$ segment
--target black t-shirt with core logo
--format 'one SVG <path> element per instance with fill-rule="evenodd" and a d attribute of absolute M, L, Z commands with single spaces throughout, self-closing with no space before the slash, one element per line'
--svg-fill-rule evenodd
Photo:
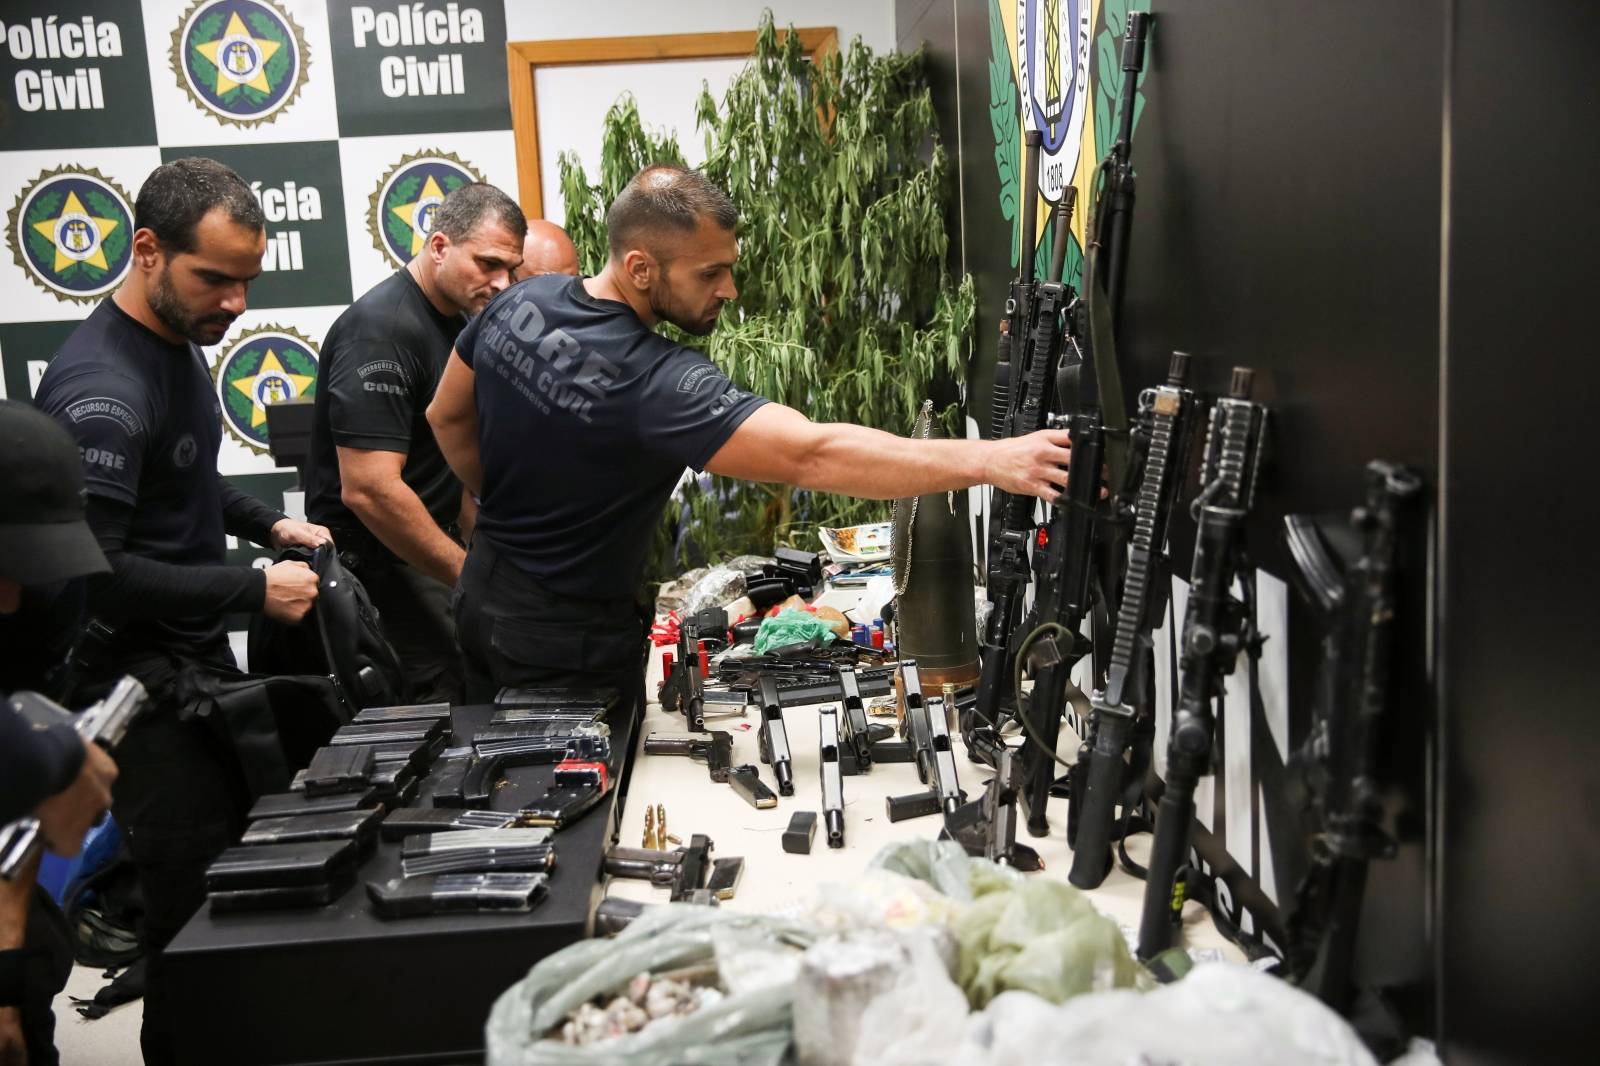
<path fill-rule="evenodd" d="M 320 353 L 311 448 L 306 474 L 307 512 L 310 520 L 339 530 L 359 528 L 359 521 L 342 502 L 336 446 L 404 454 L 402 477 L 441 528 L 448 528 L 458 517 L 462 489 L 440 452 L 425 414 L 465 317 L 440 313 L 428 300 L 407 269 L 403 267 L 352 304 L 333 324 Z"/>
<path fill-rule="evenodd" d="M 596 599 L 632 597 L 640 580 L 653 527 L 686 466 L 699 471 L 764 399 L 739 390 L 702 354 L 652 333 L 624 303 L 591 298 L 579 277 L 549 275 L 527 279 L 498 296 L 461 334 L 455 348 L 474 371 L 484 489 L 476 535 L 489 538 L 497 552 L 557 594 Z"/>
<path fill-rule="evenodd" d="M 179 566 L 222 565 L 225 557 L 224 500 L 216 463 L 222 434 L 219 404 L 200 349 L 191 344 L 172 344 L 133 319 L 107 297 L 67 339 L 44 374 L 34 403 L 65 426 L 80 448 L 87 492 L 133 508 L 122 550 L 127 554 Z M 224 630 L 221 614 L 194 617 L 165 617 L 152 620 L 154 642 L 175 647 L 200 647 L 215 641 Z"/>

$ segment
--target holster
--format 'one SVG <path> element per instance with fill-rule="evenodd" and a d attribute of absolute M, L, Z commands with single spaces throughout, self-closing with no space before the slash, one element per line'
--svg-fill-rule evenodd
<path fill-rule="evenodd" d="M 177 705 L 179 719 L 198 721 L 235 753 L 252 801 L 267 793 L 287 791 L 296 768 L 306 765 L 314 751 L 323 744 L 340 724 L 343 706 L 331 679 L 317 675 L 264 676 L 232 672 L 200 663 L 185 662 L 179 670 L 172 687 L 172 701 Z"/>

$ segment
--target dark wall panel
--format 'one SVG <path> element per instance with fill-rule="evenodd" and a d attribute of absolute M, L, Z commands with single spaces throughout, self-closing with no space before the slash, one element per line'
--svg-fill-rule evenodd
<path fill-rule="evenodd" d="M 1450 118 L 1448 303 L 1442 659 L 1445 690 L 1445 810 L 1440 895 L 1444 1030 L 1451 1063 L 1591 1062 L 1595 1053 L 1594 960 L 1600 941 L 1592 905 L 1600 871 L 1600 701 L 1596 694 L 1594 603 L 1600 598 L 1600 568 L 1594 563 L 1595 489 L 1592 400 L 1600 391 L 1592 317 L 1600 275 L 1593 258 L 1600 229 L 1600 85 L 1592 43 L 1600 38 L 1600 6 L 1556 0 L 1507 5 L 1489 0 L 1455 0 Z"/>
<path fill-rule="evenodd" d="M 1229 366 L 1256 366 L 1258 387 L 1277 417 L 1270 512 L 1320 510 L 1354 501 L 1362 463 L 1378 455 L 1432 470 L 1437 438 L 1439 195 L 1442 10 L 1434 4 L 1324 3 L 1317 0 L 1174 0 L 1153 5 L 1157 15 L 1144 91 L 1149 103 L 1133 147 L 1139 182 L 1124 320 L 1127 352 L 1140 382 L 1155 380 L 1173 347 L 1194 351 L 1211 392 L 1225 388 Z"/>
<path fill-rule="evenodd" d="M 1290 575 L 1278 528 L 1287 512 L 1346 513 L 1357 501 L 1364 462 L 1379 457 L 1411 464 L 1435 485 L 1438 465 L 1440 249 L 1445 4 L 1329 3 L 1310 0 L 1155 0 L 1153 29 L 1133 157 L 1139 176 L 1120 342 L 1128 396 L 1160 379 L 1174 347 L 1194 352 L 1202 391 L 1220 393 L 1236 363 L 1256 368 L 1257 396 L 1273 408 L 1272 462 L 1249 537 L 1255 562 L 1280 579 Z M 1374 867 L 1359 965 L 1365 979 L 1402 989 L 1408 1023 L 1430 1032 L 1432 953 L 1427 938 L 1429 787 L 1427 757 L 1434 703 L 1426 667 L 1430 593 L 1426 544 L 1408 558 L 1395 704 L 1388 735 L 1391 827 L 1404 841 L 1399 860 Z M 978 281 L 978 353 L 972 408 L 985 412 L 994 334 L 1011 274 L 1009 227 L 1001 212 L 990 120 L 991 3 L 905 0 L 897 8 L 901 46 L 929 45 L 936 96 L 958 99 L 957 116 L 943 131 L 946 144 L 962 144 L 961 217 L 968 269 Z M 1290 606 L 1290 747 L 1305 735 L 1320 653 L 1309 612 Z M 1303 859 L 1274 843 L 1279 900 L 1286 904 Z M 1181 516 L 1173 528 L 1177 571 L 1186 574 L 1193 527 Z M 1221 843 L 1201 833 L 1198 845 L 1209 863 L 1221 859 Z M 1240 857 L 1260 841 L 1229 841 L 1227 850 Z M 1268 797 L 1280 814 L 1287 800 Z"/>

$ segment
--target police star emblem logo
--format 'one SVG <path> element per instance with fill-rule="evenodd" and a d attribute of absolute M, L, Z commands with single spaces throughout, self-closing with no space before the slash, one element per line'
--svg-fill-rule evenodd
<path fill-rule="evenodd" d="M 200 107 L 223 123 L 248 127 L 270 123 L 295 100 L 307 79 L 309 53 L 302 29 L 272 0 L 197 0 L 173 29 L 169 61 L 180 88 Z"/>
<path fill-rule="evenodd" d="M 1018 49 L 1021 99 L 1024 112 L 1024 129 L 1036 129 L 1042 134 L 1039 180 L 1040 193 L 1051 203 L 1058 202 L 1077 169 L 1088 102 L 1089 48 L 1092 25 L 1091 0 L 1019 0 L 1018 23 Z"/>
<path fill-rule="evenodd" d="M 131 263 L 132 197 L 96 169 L 68 166 L 44 172 L 23 188 L 8 215 L 6 236 L 15 260 L 30 280 L 62 301 L 93 302 L 117 286 Z"/>
<path fill-rule="evenodd" d="M 273 403 L 315 395 L 318 367 L 318 349 L 310 339 L 290 327 L 267 325 L 244 333 L 223 349 L 212 370 L 225 429 L 243 445 L 258 454 L 268 451 L 266 408 Z"/>
<path fill-rule="evenodd" d="M 444 197 L 464 184 L 485 181 L 484 177 L 469 163 L 452 154 L 434 150 L 404 157 L 386 172 L 369 198 L 368 229 L 375 247 L 397 266 L 403 265 L 421 251 L 433 229 L 435 211 Z"/>

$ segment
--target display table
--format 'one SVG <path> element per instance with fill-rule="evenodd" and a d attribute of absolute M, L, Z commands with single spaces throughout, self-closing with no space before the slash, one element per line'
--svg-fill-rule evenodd
<path fill-rule="evenodd" d="M 711 783 L 704 765 L 686 758 L 643 754 L 642 741 L 651 732 L 683 732 L 684 719 L 651 702 L 639 730 L 629 801 L 621 813 L 621 844 L 636 847 L 642 842 L 645 804 L 667 806 L 668 831 L 688 842 L 692 833 L 704 833 L 714 842 L 713 857 L 743 856 L 746 860 L 738 895 L 722 906 L 751 911 L 764 911 L 812 901 L 820 883 L 850 884 L 884 845 L 907 840 L 937 838 L 942 820 L 934 816 L 890 823 L 885 810 L 886 798 L 925 790 L 912 763 L 876 764 L 868 774 L 844 777 L 845 847 L 830 850 L 822 828 L 818 705 L 785 708 L 785 723 L 793 759 L 795 796 L 780 797 L 776 809 L 754 810 L 727 786 Z M 1067 800 L 1052 796 L 1048 807 L 1051 831 L 1046 838 L 1033 838 L 1019 825 L 1017 839 L 1039 852 L 1045 869 L 1033 875 L 1066 882 L 1073 855 L 1065 840 Z M 1102 885 L 1087 894 L 1092 902 L 1127 931 L 1138 927 L 1144 884 L 1116 866 Z M 729 731 L 734 739 L 734 761 L 759 765 L 763 781 L 776 792 L 772 769 L 758 762 L 759 710 L 752 706 L 741 716 L 707 717 L 707 728 Z M 1219 951 L 1224 958 L 1242 962 L 1244 953 L 1220 934 L 1202 904 L 1186 903 L 1181 945 L 1194 949 Z M 816 811 L 819 828 L 810 855 L 784 853 L 781 836 L 794 811 Z M 957 729 L 951 733 L 960 783 L 970 799 L 977 798 L 991 774 L 986 767 L 968 760 Z M 876 606 L 886 591 L 830 588 L 815 600 L 856 616 L 857 605 Z M 606 895 L 659 903 L 667 893 L 638 881 L 611 880 Z M 1057 753 L 1070 762 L 1080 742 L 1072 729 L 1062 726 Z M 660 681 L 660 651 L 650 656 L 646 692 L 653 699 Z M 1147 858 L 1151 839 L 1146 833 L 1130 841 L 1129 855 L 1140 863 Z"/>
<path fill-rule="evenodd" d="M 942 820 L 935 816 L 890 823 L 885 812 L 886 798 L 925 790 L 912 763 L 875 764 L 868 774 L 844 777 L 845 847 L 829 849 L 822 826 L 818 705 L 785 708 L 785 722 L 793 760 L 795 793 L 768 810 L 753 809 L 727 785 L 712 783 L 703 763 L 680 757 L 643 754 L 642 741 L 651 732 L 683 732 L 685 719 L 651 702 L 641 726 L 628 802 L 621 815 L 621 843 L 632 848 L 641 845 L 646 804 L 665 804 L 669 831 L 687 842 L 694 832 L 711 837 L 714 857 L 744 856 L 746 863 L 737 896 L 721 906 L 750 911 L 764 911 L 810 902 L 827 883 L 850 885 L 880 848 L 899 841 L 937 838 Z M 1050 836 L 1035 839 L 1019 826 L 1017 839 L 1039 852 L 1046 868 L 1033 875 L 1066 882 L 1073 855 L 1065 840 L 1067 800 L 1053 797 L 1049 804 Z M 1101 886 L 1087 894 L 1096 907 L 1126 928 L 1138 927 L 1144 883 L 1116 867 Z M 735 761 L 759 765 L 763 782 L 777 791 L 771 768 L 758 762 L 759 710 L 752 706 L 741 716 L 707 716 L 707 727 L 732 733 Z M 1226 959 L 1244 960 L 1243 952 L 1220 935 L 1202 904 L 1186 904 L 1181 944 L 1189 948 L 1219 949 Z M 782 849 L 782 833 L 795 811 L 816 811 L 819 825 L 811 854 L 789 854 Z M 957 731 L 952 737 L 960 783 L 970 799 L 978 797 L 990 775 L 987 767 L 969 761 Z M 668 894 L 641 881 L 611 880 L 607 895 L 661 903 Z M 1075 733 L 1063 726 L 1058 752 L 1070 761 L 1079 743 Z M 1150 838 L 1144 834 L 1130 841 L 1129 854 L 1141 863 L 1148 854 Z M 647 692 L 654 693 L 660 668 L 659 655 L 653 657 Z"/>
<path fill-rule="evenodd" d="M 216 916 L 202 909 L 167 950 L 174 998 L 184 1006 L 180 1056 L 185 1063 L 275 1064 L 456 1063 L 481 1061 L 484 1023 L 494 1000 L 541 958 L 587 935 L 594 908 L 604 894 L 651 903 L 666 903 L 668 891 L 634 879 L 602 883 L 599 866 L 617 825 L 623 846 L 640 846 L 646 809 L 665 805 L 668 831 L 686 842 L 697 832 L 711 837 L 714 857 L 743 856 L 746 865 L 736 896 L 721 906 L 754 913 L 807 905 L 834 886 L 855 883 L 873 856 L 888 843 L 937 837 L 938 817 L 888 822 L 885 798 L 924 789 L 911 763 L 878 763 L 868 774 L 843 778 L 846 824 L 844 848 L 830 849 L 821 824 L 817 705 L 786 708 L 785 719 L 793 757 L 796 793 L 766 811 L 752 808 L 728 785 L 711 782 L 704 763 L 685 757 L 643 754 L 642 741 L 649 732 L 682 733 L 686 722 L 651 701 L 636 732 L 613 725 L 613 763 L 632 752 L 632 770 L 619 774 L 629 792 L 619 811 L 617 796 L 557 836 L 557 864 L 546 900 L 527 916 L 457 915 L 384 922 L 373 914 L 364 891 L 364 881 L 398 877 L 399 843 L 382 843 L 360 872 L 358 885 L 329 908 Z M 1123 927 L 1137 926 L 1144 885 L 1118 868 L 1088 898 Z M 1066 800 L 1051 799 L 1051 835 L 1035 839 L 1019 828 L 1019 841 L 1038 850 L 1046 868 L 1035 875 L 1065 882 L 1072 856 L 1065 840 Z M 767 786 L 777 790 L 771 768 L 758 763 L 759 710 L 751 706 L 743 715 L 707 716 L 707 726 L 733 735 L 735 762 L 756 763 Z M 494 809 L 512 810 L 545 794 L 554 767 L 514 767 L 492 799 Z M 1185 912 L 1184 944 L 1239 961 L 1244 955 L 1221 936 L 1200 904 L 1190 903 Z M 780 840 L 793 812 L 816 811 L 819 829 L 810 854 L 786 854 Z M 959 777 L 970 799 L 981 793 L 988 769 L 968 760 L 958 735 L 953 737 Z M 488 706 L 454 710 L 454 745 L 464 745 L 492 713 Z M 653 697 L 659 682 L 660 656 L 652 653 L 645 689 Z M 1060 753 L 1070 759 L 1078 744 L 1070 729 L 1062 729 Z M 1141 862 L 1149 846 L 1148 836 L 1134 839 L 1129 851 Z M 430 782 L 425 780 L 414 805 L 429 806 Z M 835 606 L 849 606 L 854 594 L 829 593 Z"/>
<path fill-rule="evenodd" d="M 302 1063 L 459 1063 L 481 1060 L 484 1022 L 494 999 L 541 958 L 583 937 L 601 890 L 598 874 L 604 848 L 609 846 L 617 793 L 556 836 L 557 858 L 546 898 L 530 913 L 518 915 L 465 914 L 382 921 L 371 911 L 364 882 L 399 877 L 399 843 L 379 842 L 350 891 L 328 907 L 213 916 L 206 907 L 190 921 L 166 951 L 173 1001 L 181 1005 L 180 1060 L 197 1066 Z M 543 796 L 553 776 L 553 766 L 513 767 L 492 798 L 493 809 L 512 810 Z M 454 745 L 464 745 L 493 712 L 487 705 L 453 710 Z M 614 764 L 630 749 L 633 737 L 613 723 Z M 414 805 L 430 806 L 431 782 L 424 780 Z"/>

